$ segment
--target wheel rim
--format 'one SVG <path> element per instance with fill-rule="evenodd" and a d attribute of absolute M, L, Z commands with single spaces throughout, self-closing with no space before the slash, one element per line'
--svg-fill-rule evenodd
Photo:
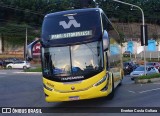
<path fill-rule="evenodd" d="M 25 67 L 24 65 L 23 69 L 27 69 L 26 65 Z"/>
<path fill-rule="evenodd" d="M 12 69 L 12 67 L 10 66 L 7 67 L 10 69 Z"/>

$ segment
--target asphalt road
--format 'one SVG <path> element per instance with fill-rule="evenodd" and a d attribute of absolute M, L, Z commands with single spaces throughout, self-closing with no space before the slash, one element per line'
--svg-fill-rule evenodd
<path fill-rule="evenodd" d="M 41 74 L 36 74 L 20 73 L 19 74 L 20 70 L 0 70 L 0 107 L 49 107 L 51 111 L 52 110 L 57 107 L 64 107 L 62 108 L 70 107 L 71 113 L 73 108 L 75 108 L 79 109 L 76 114 L 73 113 L 72 115 L 81 115 L 77 113 L 81 112 L 81 108 L 85 109 L 85 113 L 83 114 L 84 116 L 88 115 L 87 108 L 91 108 L 94 107 L 95 112 L 98 108 L 117 107 L 128 107 L 126 108 L 133 107 L 160 107 L 160 82 L 147 84 L 134 84 L 133 80 L 132 82 L 129 76 L 124 77 L 124 79 L 122 85 L 116 89 L 115 96 L 113 100 L 109 100 L 104 98 L 93 99 L 91 100 L 87 100 L 68 102 L 47 103 L 44 99 L 43 86 Z M 63 108 L 62 113 L 57 113 L 57 115 L 66 116 L 66 110 L 70 110 L 68 109 L 64 109 Z M 124 116 L 124 115 L 128 116 L 128 113 L 122 113 L 118 115 L 120 115 Z M 97 114 L 100 115 L 104 115 L 105 112 L 104 112 Z M 117 115 L 113 113 L 112 113 L 109 115 Z M 148 116 L 151 114 L 143 114 Z M 130 116 L 135 115 L 133 114 L 129 114 Z M 53 115 L 51 114 L 44 114 L 47 115 Z M 95 113 L 91 115 L 96 115 Z M 22 114 L 17 114 L 20 115 Z M 157 115 L 159 114 L 154 114 Z"/>

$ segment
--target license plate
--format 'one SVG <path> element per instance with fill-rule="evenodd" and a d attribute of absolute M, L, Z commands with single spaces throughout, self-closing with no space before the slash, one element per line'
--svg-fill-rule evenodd
<path fill-rule="evenodd" d="M 79 100 L 79 96 L 71 96 L 70 95 L 69 100 L 73 101 L 74 100 Z"/>

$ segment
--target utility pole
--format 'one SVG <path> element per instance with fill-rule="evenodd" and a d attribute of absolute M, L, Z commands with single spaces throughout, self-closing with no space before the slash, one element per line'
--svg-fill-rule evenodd
<path fill-rule="evenodd" d="M 28 30 L 26 26 L 26 32 L 25 45 L 24 54 L 25 62 L 27 59 L 27 55 L 26 57 L 27 53 L 27 46 L 28 34 Z"/>
<path fill-rule="evenodd" d="M 0 32 L 0 55 L 2 52 L 2 44 L 3 46 L 2 41 L 2 37 Z"/>
<path fill-rule="evenodd" d="M 145 37 L 145 27 L 144 14 L 143 10 L 139 7 L 139 6 L 128 3 L 117 0 L 112 0 L 115 2 L 116 2 L 127 5 L 138 8 L 140 10 L 142 14 L 142 19 L 143 33 L 143 40 L 144 46 L 143 44 L 144 50 L 144 65 L 145 69 L 144 73 L 146 76 L 146 49 L 145 44 L 146 46 Z"/>

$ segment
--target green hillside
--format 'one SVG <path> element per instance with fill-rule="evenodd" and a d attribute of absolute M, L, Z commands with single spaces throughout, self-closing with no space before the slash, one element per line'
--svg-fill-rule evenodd
<path fill-rule="evenodd" d="M 1 0 L 0 3 L 0 36 L 3 40 L 3 41 L 13 45 L 20 45 L 20 46 L 24 44 L 26 33 L 26 27 L 28 31 L 28 42 L 30 42 L 36 37 L 40 37 L 41 29 L 42 22 L 45 15 L 45 14 L 64 10 L 75 9 L 86 7 L 95 7 L 94 1 L 90 0 Z M 97 0 L 99 7 L 101 7 L 105 12 L 110 19 L 113 19 L 120 23 L 131 23 L 135 22 L 137 23 L 141 23 L 141 12 L 137 9 L 133 8 L 131 11 L 131 7 L 114 2 L 111 0 Z M 160 17 L 159 13 L 160 9 L 160 1 L 156 0 L 122 0 L 139 6 L 144 10 L 145 18 L 146 23 L 150 23 L 159 25 L 160 23 Z M 122 34 L 123 36 L 123 31 Z"/>

